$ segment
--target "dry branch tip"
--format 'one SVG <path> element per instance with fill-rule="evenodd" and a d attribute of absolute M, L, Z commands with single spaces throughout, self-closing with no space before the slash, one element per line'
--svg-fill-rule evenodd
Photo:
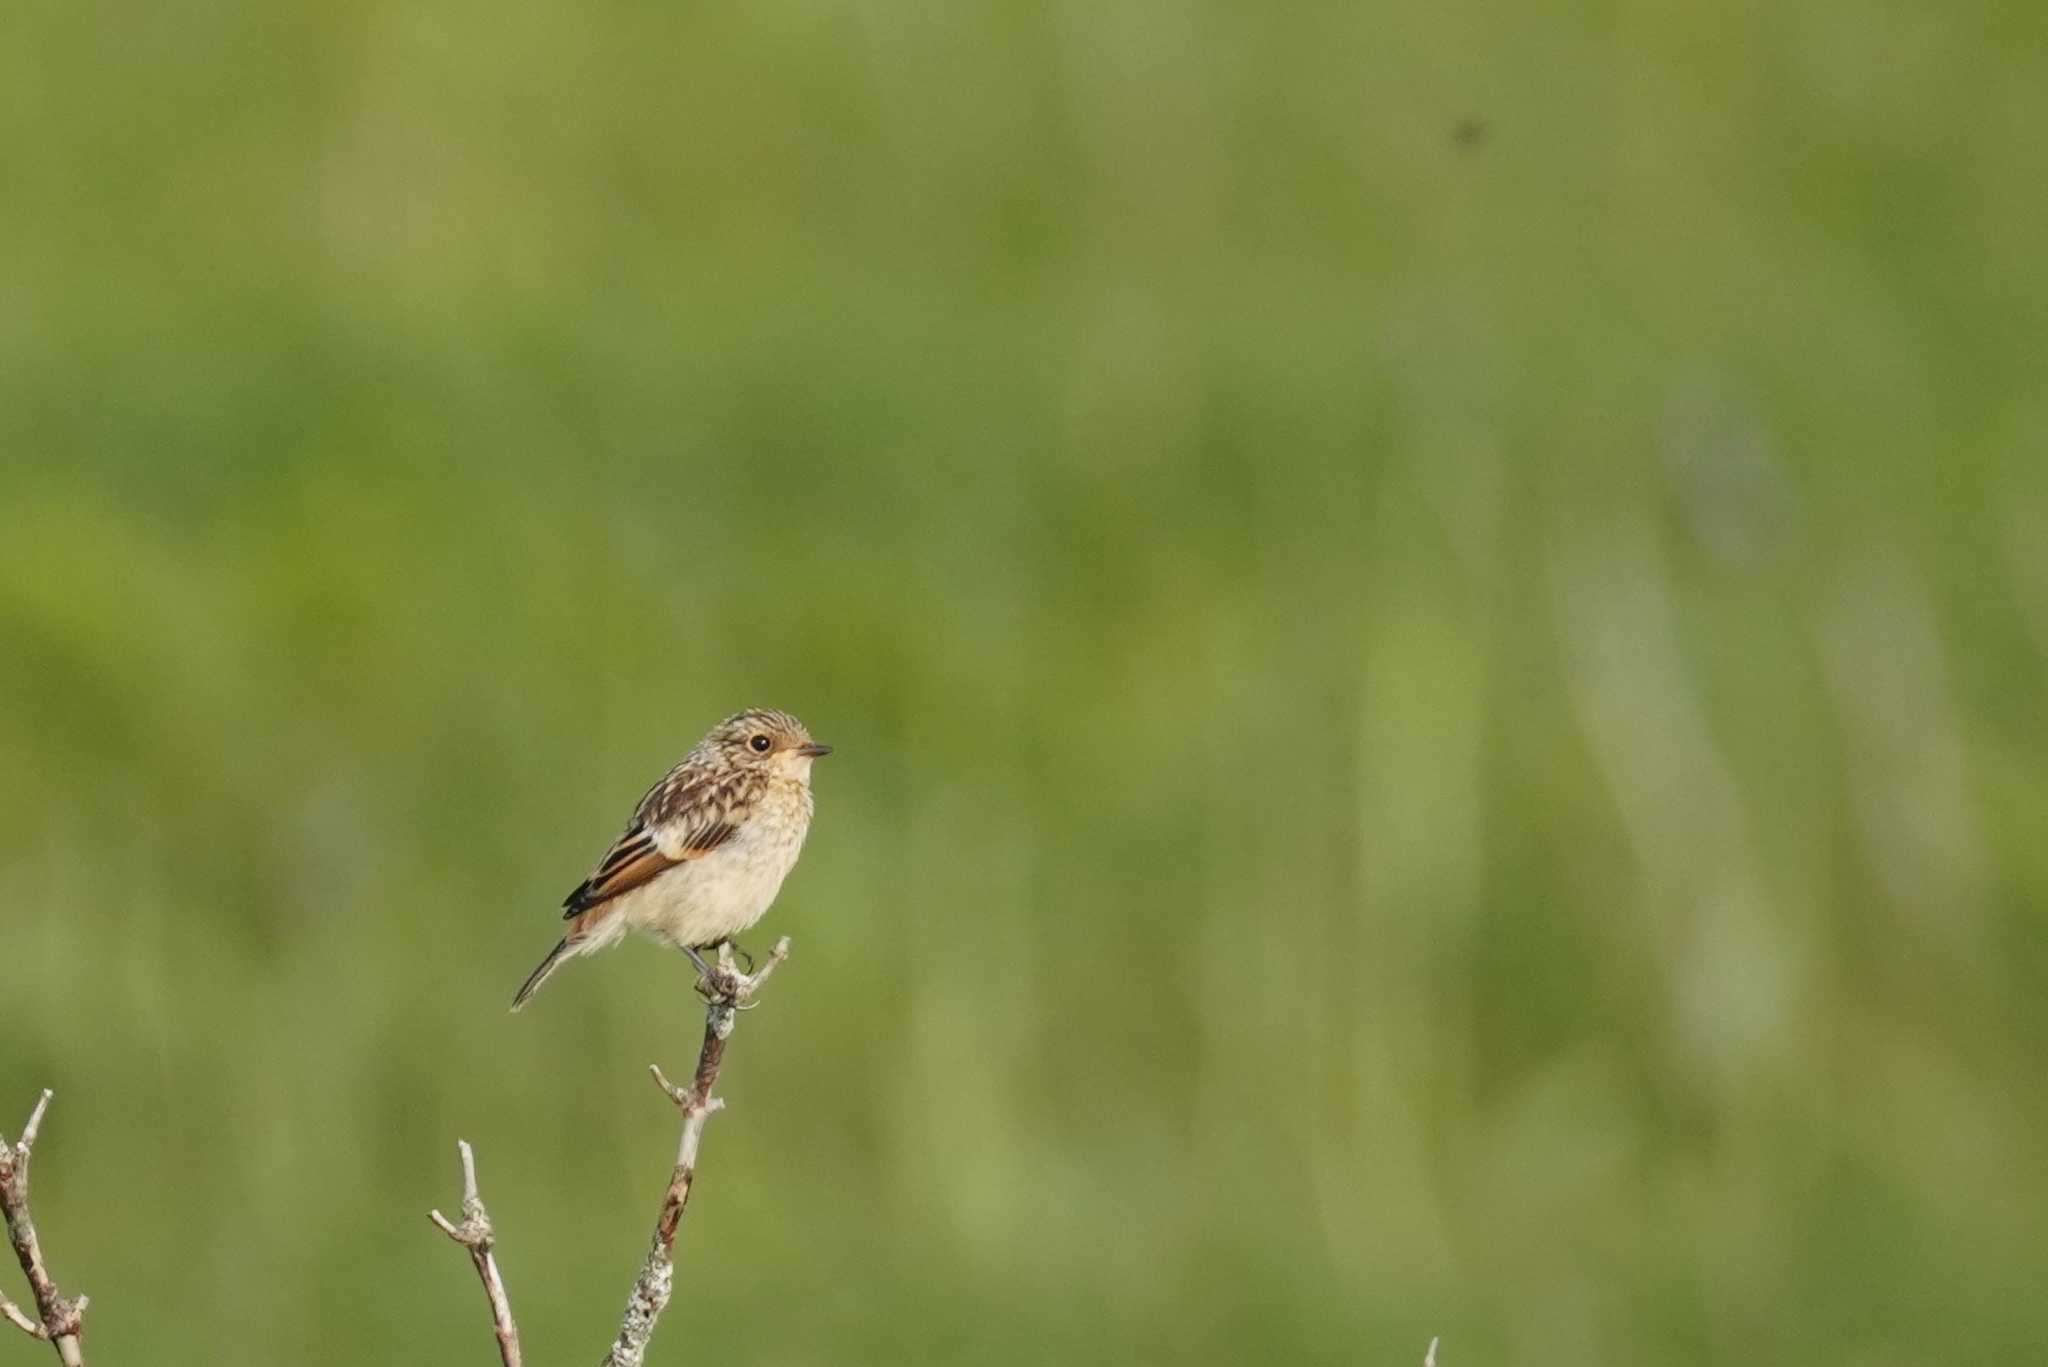
<path fill-rule="evenodd" d="M 457 1144 L 462 1171 L 462 1220 L 459 1225 L 451 1221 L 437 1209 L 430 1211 L 430 1220 L 450 1238 L 475 1252 L 488 1253 L 493 1245 L 493 1230 L 479 1193 L 472 1147 L 465 1141 L 458 1140 Z"/>
<path fill-rule="evenodd" d="M 479 1190 L 472 1146 L 465 1140 L 456 1141 L 462 1173 L 462 1222 L 456 1225 L 437 1209 L 430 1211 L 430 1219 L 446 1236 L 467 1250 L 485 1292 L 503 1367 L 521 1367 L 521 1349 L 508 1295 L 493 1256 L 494 1232 Z"/>
<path fill-rule="evenodd" d="M 0 1291 L 0 1318 L 4 1318 L 30 1337 L 39 1340 L 46 1340 L 49 1336 L 45 1329 L 22 1312 L 4 1293 Z"/>
<path fill-rule="evenodd" d="M 687 1089 L 679 1087 L 668 1079 L 659 1065 L 655 1063 L 649 1063 L 649 1070 L 654 1082 L 673 1103 L 680 1107 L 688 1104 L 690 1095 Z"/>
<path fill-rule="evenodd" d="M 21 1137 L 16 1147 L 22 1160 L 26 1160 L 37 1139 L 42 1121 L 53 1096 L 53 1090 L 45 1088 L 41 1093 L 22 1132 Z"/>
<path fill-rule="evenodd" d="M 10 1145 L 0 1138 L 0 1215 L 4 1215 L 8 1239 L 28 1281 L 36 1313 L 34 1318 L 0 1294 L 0 1316 L 34 1338 L 52 1342 L 66 1367 L 81 1367 L 84 1361 L 80 1339 L 84 1314 L 91 1302 L 84 1294 L 70 1299 L 62 1295 L 47 1268 L 30 1207 L 29 1178 L 30 1159 L 54 1093 L 43 1088 L 16 1142 Z"/>

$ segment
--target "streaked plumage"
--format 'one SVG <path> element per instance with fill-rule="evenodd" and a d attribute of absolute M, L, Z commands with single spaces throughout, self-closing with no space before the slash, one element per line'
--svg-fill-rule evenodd
<path fill-rule="evenodd" d="M 752 926 L 769 907 L 800 852 L 813 811 L 810 775 L 812 762 L 831 748 L 816 744 L 798 718 L 772 709 L 749 709 L 720 722 L 641 798 L 627 827 L 590 874 L 563 902 L 568 932 L 523 984 L 512 1005 L 516 1011 L 564 960 L 610 946 L 634 931 L 689 952 L 716 945 Z"/>

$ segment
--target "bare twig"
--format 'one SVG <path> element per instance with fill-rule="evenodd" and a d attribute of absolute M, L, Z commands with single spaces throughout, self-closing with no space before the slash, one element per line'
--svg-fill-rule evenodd
<path fill-rule="evenodd" d="M 4 1318 L 33 1338 L 42 1339 L 47 1337 L 46 1332 L 39 1324 L 25 1315 L 4 1293 L 0 1291 L 0 1318 Z"/>
<path fill-rule="evenodd" d="M 522 1358 L 519 1340 L 506 1289 L 493 1255 L 494 1231 L 478 1189 L 472 1148 L 466 1141 L 457 1141 L 462 1171 L 462 1220 L 459 1225 L 448 1220 L 437 1208 L 430 1213 L 430 1220 L 450 1238 L 468 1250 L 488 1299 L 503 1367 L 520 1367 Z"/>
<path fill-rule="evenodd" d="M 724 1104 L 711 1094 L 721 1068 L 725 1044 L 736 1023 L 738 1014 L 788 955 L 790 940 L 782 937 L 765 963 L 751 976 L 737 972 L 730 945 L 721 946 L 717 967 L 706 985 L 707 1009 L 705 1033 L 691 1087 L 683 1088 L 669 1081 L 657 1065 L 649 1068 L 656 1083 L 682 1113 L 683 1120 L 676 1163 L 662 1201 L 648 1253 L 626 1303 L 617 1336 L 602 1367 L 640 1367 L 656 1323 L 668 1303 L 673 1287 L 673 1256 L 676 1233 L 693 1187 L 699 1145 L 706 1120 Z"/>
<path fill-rule="evenodd" d="M 1437 1367 L 1436 1360 L 1436 1354 L 1439 1342 L 1438 1337 L 1433 1337 L 1427 1348 L 1423 1367 Z"/>
<path fill-rule="evenodd" d="M 654 1081 L 684 1115 L 676 1163 L 665 1192 L 647 1257 L 629 1296 L 617 1336 L 604 1361 L 606 1367 L 641 1367 L 655 1324 L 668 1303 L 673 1288 L 673 1252 L 676 1233 L 693 1184 L 698 1151 L 706 1119 L 725 1104 L 711 1094 L 721 1068 L 724 1048 L 739 1014 L 788 955 L 790 940 L 781 938 L 766 962 L 752 976 L 738 972 L 730 943 L 721 946 L 716 966 L 700 986 L 707 1003 L 705 1034 L 691 1087 L 674 1085 L 656 1064 L 649 1067 Z M 521 1367 L 521 1350 L 509 1300 L 492 1252 L 494 1234 L 477 1186 L 471 1146 L 458 1141 L 463 1173 L 462 1220 L 458 1225 L 435 1210 L 429 1217 L 448 1237 L 468 1249 L 489 1300 L 503 1367 Z"/>
<path fill-rule="evenodd" d="M 52 1342 L 65 1367 L 82 1367 L 82 1319 L 90 1300 L 84 1295 L 69 1300 L 61 1295 L 47 1269 L 29 1206 L 29 1170 L 31 1153 L 53 1093 L 43 1090 L 16 1144 L 8 1145 L 0 1138 L 0 1214 L 4 1214 L 8 1235 L 28 1281 L 38 1315 L 35 1321 L 0 1294 L 0 1316 L 35 1338 Z"/>

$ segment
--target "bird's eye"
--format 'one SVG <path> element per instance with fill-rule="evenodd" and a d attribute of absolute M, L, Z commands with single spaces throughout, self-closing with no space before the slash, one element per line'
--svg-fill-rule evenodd
<path fill-rule="evenodd" d="M 748 742 L 751 749 L 757 753 L 767 753 L 771 747 L 770 738 L 764 734 L 755 734 Z"/>

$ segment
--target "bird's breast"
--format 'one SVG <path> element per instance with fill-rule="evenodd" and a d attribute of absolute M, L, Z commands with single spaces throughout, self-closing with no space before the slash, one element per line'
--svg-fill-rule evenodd
<path fill-rule="evenodd" d="M 673 944 L 695 946 L 711 944 L 734 935 L 754 924 L 772 903 L 801 851 L 810 816 L 809 792 L 777 793 L 772 788 L 726 842 L 702 857 L 677 864 L 649 883 L 636 920 L 641 929 Z"/>

